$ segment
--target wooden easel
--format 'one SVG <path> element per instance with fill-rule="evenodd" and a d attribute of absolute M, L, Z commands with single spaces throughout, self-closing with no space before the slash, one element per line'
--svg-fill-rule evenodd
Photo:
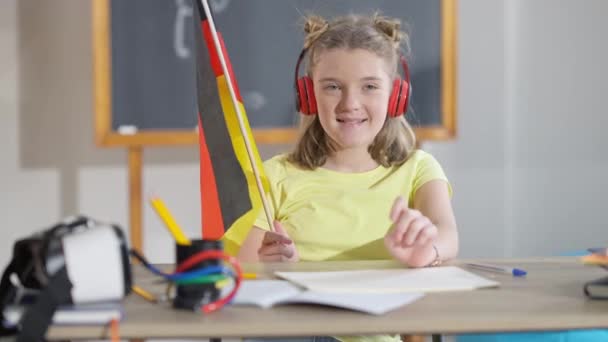
<path fill-rule="evenodd" d="M 141 146 L 132 146 L 128 148 L 128 156 L 129 204 L 129 217 L 130 235 L 131 247 L 142 253 L 143 251 L 143 235 L 142 231 L 143 213 L 143 205 L 142 196 L 143 182 L 142 178 L 143 170 L 143 150 Z"/>

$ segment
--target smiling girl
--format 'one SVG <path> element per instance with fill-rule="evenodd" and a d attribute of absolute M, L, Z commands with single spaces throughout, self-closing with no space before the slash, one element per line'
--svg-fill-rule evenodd
<path fill-rule="evenodd" d="M 270 196 L 275 220 L 273 233 L 263 213 L 245 238 L 238 256 L 241 261 L 272 261 L 386 259 L 393 258 L 410 267 L 430 266 L 455 257 L 458 251 L 458 234 L 450 200 L 451 188 L 439 163 L 428 153 L 415 149 L 415 137 L 404 117 L 410 92 L 408 76 L 402 79 L 399 71 L 408 67 L 401 61 L 400 44 L 407 40 L 398 20 L 375 15 L 339 17 L 331 21 L 315 16 L 308 17 L 305 24 L 305 44 L 298 63 L 304 61 L 307 69 L 306 76 L 296 78 L 298 109 L 302 114 L 302 132 L 293 152 L 270 159 L 264 164 L 271 188 Z"/>

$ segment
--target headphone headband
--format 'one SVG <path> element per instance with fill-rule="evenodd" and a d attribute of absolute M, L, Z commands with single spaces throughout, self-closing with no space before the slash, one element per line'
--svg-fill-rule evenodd
<path fill-rule="evenodd" d="M 300 65 L 307 51 L 307 49 L 305 48 L 301 50 L 301 51 L 298 58 L 295 70 L 294 81 L 294 86 L 296 94 L 296 109 L 297 113 L 302 111 L 301 109 L 303 105 L 302 100 L 300 95 L 299 97 L 300 91 L 300 90 L 298 86 L 298 74 L 300 67 Z"/>

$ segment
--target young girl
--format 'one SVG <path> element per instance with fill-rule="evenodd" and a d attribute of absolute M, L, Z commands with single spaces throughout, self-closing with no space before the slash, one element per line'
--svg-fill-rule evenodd
<path fill-rule="evenodd" d="M 265 162 L 264 166 L 271 185 L 270 201 L 274 212 L 274 233 L 269 226 L 263 212 L 242 244 L 238 257 L 242 261 L 269 261 L 384 259 L 392 257 L 410 267 L 430 266 L 455 257 L 458 251 L 458 234 L 450 201 L 451 189 L 439 163 L 429 154 L 415 148 L 415 136 L 403 115 L 388 115 L 390 98 L 399 75 L 400 46 L 405 37 L 398 20 L 375 15 L 370 17 L 350 16 L 327 21 L 317 16 L 306 18 L 304 52 L 307 64 L 307 74 L 312 82 L 314 96 L 308 91 L 312 104 L 300 103 L 300 107 L 313 114 L 302 116 L 302 134 L 293 152 L 287 155 L 279 155 Z"/>
<path fill-rule="evenodd" d="M 270 158 L 264 165 L 271 189 L 270 198 L 274 212 L 274 233 L 270 228 L 263 212 L 242 243 L 238 256 L 241 261 L 283 261 L 288 262 L 320 260 L 395 259 L 410 267 L 432 266 L 455 257 L 458 251 L 458 237 L 455 220 L 450 201 L 451 188 L 438 162 L 429 154 L 415 149 L 414 133 L 401 114 L 406 109 L 396 110 L 395 93 L 402 92 L 400 102 L 408 95 L 407 84 L 399 77 L 400 45 L 405 36 L 399 29 L 399 21 L 376 15 L 370 17 L 350 16 L 328 21 L 316 16 L 308 17 L 305 24 L 306 34 L 303 55 L 306 59 L 308 77 L 297 80 L 300 111 L 307 115 L 302 115 L 302 133 L 293 153 Z M 399 341 L 399 336 L 367 336 L 364 341 Z M 304 341 L 335 340 L 329 337 L 301 339 L 301 340 Z M 342 342 L 357 339 L 339 337 Z"/>

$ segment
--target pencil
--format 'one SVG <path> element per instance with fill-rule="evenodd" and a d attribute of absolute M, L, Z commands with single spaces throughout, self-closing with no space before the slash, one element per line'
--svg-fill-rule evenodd
<path fill-rule="evenodd" d="M 156 303 L 157 301 L 156 297 L 147 291 L 140 287 L 136 285 L 132 285 L 132 291 L 136 294 L 147 300 L 151 302 Z"/>
<path fill-rule="evenodd" d="M 179 226 L 173 218 L 168 209 L 164 204 L 161 199 L 157 197 L 154 197 L 149 200 L 151 204 L 177 243 L 181 245 L 190 245 L 191 241 L 185 236 L 183 232 Z"/>

